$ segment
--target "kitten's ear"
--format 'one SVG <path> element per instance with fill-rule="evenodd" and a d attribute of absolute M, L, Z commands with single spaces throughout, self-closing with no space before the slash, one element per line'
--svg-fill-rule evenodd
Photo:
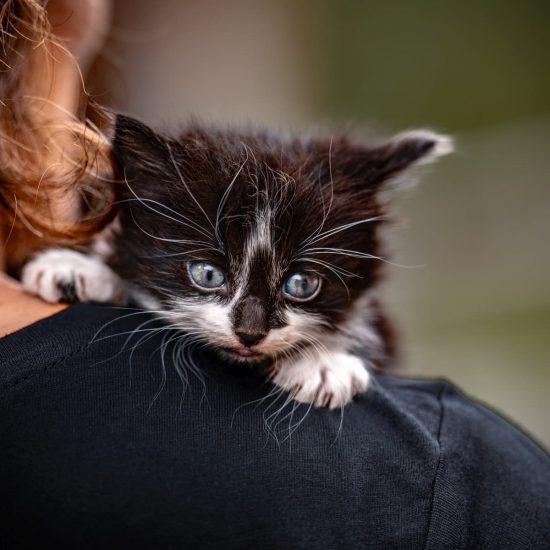
<path fill-rule="evenodd" d="M 364 147 L 353 147 L 343 159 L 344 163 L 340 166 L 344 174 L 353 180 L 353 187 L 378 189 L 399 179 L 410 167 L 431 163 L 439 157 L 451 153 L 453 149 L 453 143 L 450 137 L 425 130 L 414 130 L 397 135 L 382 145 L 368 148 Z"/>
<path fill-rule="evenodd" d="M 116 164 L 122 175 L 126 176 L 130 174 L 136 175 L 140 172 L 151 172 L 162 173 L 166 171 L 166 163 L 165 158 L 168 154 L 165 140 L 152 129 L 140 121 L 124 115 L 117 115 L 114 136 L 112 142 L 112 150 Z"/>

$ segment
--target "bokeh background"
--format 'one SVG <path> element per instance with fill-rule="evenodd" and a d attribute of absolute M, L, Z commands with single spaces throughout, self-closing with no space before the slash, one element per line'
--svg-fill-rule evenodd
<path fill-rule="evenodd" d="M 445 377 L 455 382 L 468 394 L 499 409 L 550 448 L 550 2 L 544 0 L 494 0 L 454 2 L 391 0 L 380 2 L 365 0 L 231 0 L 114 0 L 112 31 L 91 76 L 90 91 L 102 102 L 138 116 L 155 125 L 174 127 L 193 115 L 214 122 L 250 122 L 299 131 L 314 126 L 351 129 L 381 136 L 412 127 L 431 127 L 454 135 L 458 143 L 457 153 L 429 171 L 420 187 L 396 197 L 396 211 L 401 221 L 387 234 L 395 261 L 415 268 L 391 268 L 385 293 L 401 329 L 405 372 L 412 376 Z"/>

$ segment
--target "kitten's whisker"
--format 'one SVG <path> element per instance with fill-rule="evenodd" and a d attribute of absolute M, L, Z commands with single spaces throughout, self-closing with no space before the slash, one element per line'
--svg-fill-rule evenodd
<path fill-rule="evenodd" d="M 165 356 L 168 348 L 172 342 L 176 342 L 172 350 L 172 362 L 181 381 L 183 386 L 182 394 L 180 402 L 180 411 L 183 404 L 185 393 L 190 384 L 186 370 L 186 366 L 197 377 L 202 384 L 204 389 L 203 394 L 203 399 L 207 390 L 202 376 L 199 371 L 191 360 L 188 354 L 194 342 L 186 346 L 189 334 L 181 333 L 174 335 L 167 341 L 165 341 L 167 334 L 164 335 L 160 346 L 156 349 L 161 351 L 162 379 L 161 384 L 151 403 L 150 408 L 160 394 L 166 382 L 166 369 Z M 184 360 L 186 353 L 188 361 L 186 364 Z"/>
<path fill-rule="evenodd" d="M 183 176 L 175 159 L 171 148 L 168 142 L 165 143 L 166 147 L 169 153 L 170 158 L 172 163 L 181 182 L 190 196 L 204 216 L 205 218 L 215 232 L 215 226 L 212 222 L 204 209 L 191 191 L 186 182 Z"/>
<path fill-rule="evenodd" d="M 157 399 L 160 395 L 165 386 L 167 377 L 166 372 L 166 368 L 164 358 L 164 353 L 165 347 L 161 354 L 161 381 L 157 390 L 153 396 L 146 413 L 149 413 L 153 405 Z M 161 346 L 163 346 L 166 337 L 166 333 L 162 338 L 161 342 Z"/>
<path fill-rule="evenodd" d="M 340 420 L 338 429 L 335 438 L 333 442 L 333 446 L 335 444 L 342 432 L 343 427 L 344 415 L 344 405 L 340 405 Z"/>
<path fill-rule="evenodd" d="M 324 247 L 319 247 L 315 248 L 308 248 L 307 253 L 319 252 L 326 253 L 331 253 L 350 256 L 350 257 L 361 258 L 373 259 L 384 260 L 384 258 L 366 253 L 358 251 L 338 248 Z"/>
<path fill-rule="evenodd" d="M 185 392 L 189 384 L 189 378 L 185 366 L 184 357 L 182 357 L 183 353 L 183 348 L 186 343 L 186 339 L 182 336 L 177 340 L 172 352 L 172 361 L 177 374 L 181 381 L 183 386 L 183 392 Z M 180 408 L 182 404 L 180 401 Z"/>
<path fill-rule="evenodd" d="M 248 154 L 248 150 L 249 149 L 245 148 L 246 153 L 246 157 L 238 169 L 223 195 L 218 206 L 216 214 L 215 226 L 214 231 L 216 239 L 219 245 L 223 248 L 223 244 L 219 230 L 220 217 L 222 213 L 229 195 L 230 194 L 234 184 L 247 162 L 249 158 Z"/>
<path fill-rule="evenodd" d="M 312 335 L 304 332 L 301 332 L 300 336 L 307 341 L 318 351 L 326 354 L 330 356 L 330 352 L 326 346 L 318 339 Z"/>
<path fill-rule="evenodd" d="M 415 269 L 416 268 L 425 267 L 425 265 L 408 265 L 398 264 L 382 257 L 358 251 L 334 248 L 309 248 L 304 252 L 310 254 L 325 254 L 342 255 L 354 258 L 365 259 L 373 259 L 381 261 L 395 267 Z"/>
<path fill-rule="evenodd" d="M 283 388 L 276 386 L 274 387 L 278 390 L 275 393 L 275 397 L 264 410 L 262 415 L 264 420 L 265 425 L 269 432 L 271 431 L 270 428 L 271 426 L 268 421 L 274 413 L 267 414 L 272 407 L 274 407 L 277 402 L 282 397 L 289 393 Z M 285 398 L 285 402 L 283 408 L 288 400 L 289 399 Z M 281 409 L 279 409 L 275 412 L 280 412 Z"/>
<path fill-rule="evenodd" d="M 301 404 L 293 399 L 287 403 L 285 403 L 285 408 L 287 404 L 291 405 L 290 411 L 286 412 L 283 416 L 275 416 L 272 421 L 271 425 L 272 431 L 277 431 L 277 427 L 284 422 L 287 418 L 291 420 L 296 408 Z M 281 444 L 288 439 L 288 435 L 281 440 Z M 284 408 L 280 408 L 280 413 L 282 414 Z"/>
<path fill-rule="evenodd" d="M 182 334 L 178 343 L 178 353 L 177 357 L 181 360 L 183 364 L 177 363 L 178 367 L 184 367 L 188 368 L 201 384 L 203 389 L 201 401 L 206 398 L 206 383 L 204 379 L 204 372 L 197 366 L 192 357 L 192 354 L 198 344 L 202 343 L 201 333 L 197 332 L 198 333 L 186 333 Z"/>
<path fill-rule="evenodd" d="M 334 196 L 334 185 L 332 169 L 332 153 L 333 137 L 331 136 L 329 147 L 329 164 L 330 186 L 330 201 L 327 209 L 325 209 L 325 204 L 324 195 L 322 187 L 322 182 L 318 181 L 320 188 L 320 195 L 322 203 L 323 211 L 323 217 L 318 227 L 309 237 L 305 239 L 304 244 L 310 243 L 314 239 L 318 237 L 321 233 L 327 220 L 332 208 Z M 320 179 L 320 175 L 318 179 Z"/>
<path fill-rule="evenodd" d="M 205 229 L 199 224 L 190 218 L 162 203 L 156 200 L 138 196 L 133 190 L 127 180 L 126 183 L 134 197 L 120 200 L 115 203 L 116 205 L 131 202 L 139 202 L 148 209 L 170 220 L 200 232 L 210 238 L 212 235 L 204 233 Z M 147 203 L 151 203 L 162 208 L 175 215 L 178 216 L 178 219 L 174 218 L 163 212 L 160 212 Z"/>
<path fill-rule="evenodd" d="M 283 443 L 286 439 L 290 439 L 294 433 L 301 425 L 305 420 L 309 413 L 313 407 L 313 403 L 309 403 L 307 408 L 300 420 L 292 425 L 292 421 L 294 413 L 299 406 L 304 404 L 298 403 L 300 402 L 295 402 L 292 409 L 290 419 L 287 438 L 286 436 L 282 441 Z"/>
<path fill-rule="evenodd" d="M 143 198 L 137 195 L 129 183 L 125 175 L 124 174 L 125 183 L 137 201 L 151 211 L 179 224 L 190 228 L 200 233 L 208 239 L 212 238 L 212 235 L 209 231 L 192 220 L 186 217 L 167 206 L 155 200 Z M 180 218 L 178 219 L 154 208 L 148 204 L 150 202 L 166 209 L 174 213 Z"/>
<path fill-rule="evenodd" d="M 341 232 L 361 224 L 370 223 L 376 221 L 382 220 L 388 218 L 385 216 L 377 216 L 368 218 L 348 223 L 326 231 L 315 236 L 314 240 L 307 239 L 301 243 L 300 251 L 304 249 L 308 246 L 316 243 L 322 240 Z"/>
<path fill-rule="evenodd" d="M 138 228 L 146 235 L 152 238 L 163 242 L 167 242 L 181 244 L 195 244 L 195 241 L 191 241 L 182 239 L 177 239 L 169 238 L 151 234 L 140 225 L 135 218 L 133 212 L 131 212 L 131 216 L 133 221 Z M 210 246 L 209 243 L 203 243 L 205 244 L 210 247 Z M 196 244 L 204 244 L 200 242 Z M 217 250 L 213 247 L 211 247 L 215 250 Z"/>
<path fill-rule="evenodd" d="M 255 405 L 253 410 L 255 410 L 264 402 L 270 397 L 285 390 L 279 387 L 274 385 L 272 389 L 269 392 L 269 393 L 262 397 L 242 404 L 236 407 L 232 415 L 230 424 L 232 428 L 236 414 L 243 408 L 249 406 Z M 265 383 L 269 383 L 269 380 L 266 380 Z"/>
<path fill-rule="evenodd" d="M 336 276 L 346 289 L 347 295 L 348 293 L 348 300 L 350 296 L 349 288 L 346 283 L 342 276 L 355 277 L 360 277 L 359 275 L 355 274 L 326 262 L 322 260 L 314 259 L 308 257 L 304 257 L 299 259 L 298 261 L 303 261 L 312 263 L 320 265 L 328 269 Z"/>
<path fill-rule="evenodd" d="M 148 329 L 146 335 L 141 337 L 132 348 L 129 358 L 129 363 L 131 368 L 133 353 L 137 347 L 143 343 L 148 339 L 165 330 L 163 327 L 158 327 L 155 329 Z M 133 330 L 126 339 L 116 354 L 104 360 L 95 364 L 101 364 L 106 362 L 111 361 L 119 356 L 126 351 L 126 349 L 134 334 Z M 119 336 L 122 334 L 116 334 L 115 336 Z M 121 333 L 124 335 L 129 333 Z"/>
<path fill-rule="evenodd" d="M 141 256 L 141 258 L 145 258 L 149 259 L 154 258 L 159 258 L 176 257 L 180 256 L 193 255 L 199 252 L 208 251 L 214 251 L 218 252 L 218 249 L 209 246 L 209 247 L 200 248 L 187 251 L 183 252 L 174 253 L 160 254 L 148 256 Z"/>
<path fill-rule="evenodd" d="M 358 274 L 350 272 L 350 271 L 343 268 L 335 265 L 325 260 L 321 260 L 316 258 L 312 258 L 305 256 L 303 256 L 296 259 L 297 262 L 304 262 L 315 263 L 321 265 L 334 272 L 336 272 L 343 276 L 350 277 L 357 277 L 362 278 Z"/>
<path fill-rule="evenodd" d="M 267 432 L 273 436 L 278 445 L 280 444 L 275 428 L 274 423 L 277 418 L 282 412 L 286 407 L 286 406 L 294 400 L 292 394 L 288 393 L 284 401 L 280 407 L 270 414 L 266 416 L 267 411 L 277 402 L 282 395 L 284 396 L 285 392 L 281 392 L 271 404 L 265 409 L 263 414 L 264 422 Z"/>
<path fill-rule="evenodd" d="M 295 396 L 290 390 L 284 403 L 275 411 L 265 418 L 265 414 L 270 407 L 264 411 L 264 422 L 269 433 L 273 435 L 279 445 L 276 430 L 277 426 L 281 424 L 287 418 L 289 418 L 289 433 L 283 439 L 281 443 L 290 438 L 294 432 L 301 424 L 313 406 L 313 402 L 309 404 L 307 409 L 301 419 L 293 427 L 292 420 L 295 411 L 300 405 L 299 401 L 295 401 Z M 290 360 L 296 359 L 292 354 L 296 352 L 300 355 L 309 355 L 310 350 L 307 348 L 299 347 L 298 343 L 290 345 L 290 349 L 282 351 L 282 356 Z M 281 418 L 277 419 L 289 403 L 292 403 L 292 410 L 286 414 Z M 277 398 L 272 405 L 279 399 Z M 305 335 L 301 333 L 301 336 Z"/>
<path fill-rule="evenodd" d="M 141 336 L 134 345 L 130 353 L 129 360 L 131 366 L 134 354 L 138 347 L 155 336 L 156 332 L 152 332 Z M 165 332 L 162 327 L 159 327 L 158 333 Z M 170 333 L 166 331 L 166 334 L 163 334 L 163 338 Z M 131 340 L 131 335 L 125 344 Z"/>
<path fill-rule="evenodd" d="M 94 343 L 97 336 L 104 330 L 109 326 L 114 323 L 133 316 L 146 314 L 149 315 L 152 313 L 150 310 L 146 310 L 135 308 L 128 308 L 116 307 L 112 309 L 123 309 L 127 310 L 128 309 L 132 310 L 132 312 L 118 317 L 109 321 L 100 327 L 96 332 L 90 341 L 90 343 Z"/>
<path fill-rule="evenodd" d="M 169 327 L 171 326 L 163 326 L 161 327 L 146 328 L 132 329 L 134 330 L 119 333 L 111 334 L 102 337 L 96 340 L 96 342 L 101 342 L 101 341 L 113 338 L 118 337 L 140 333 L 156 331 L 161 331 L 168 330 L 166 331 L 177 330 L 182 330 L 177 326 Z M 158 323 L 158 318 L 154 318 L 146 322 L 150 322 L 157 321 Z"/>

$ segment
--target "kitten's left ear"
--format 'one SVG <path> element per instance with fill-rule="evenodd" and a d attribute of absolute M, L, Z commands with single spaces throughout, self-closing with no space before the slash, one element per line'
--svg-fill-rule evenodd
<path fill-rule="evenodd" d="M 166 140 L 159 134 L 142 122 L 129 116 L 117 114 L 112 147 L 113 157 L 119 169 L 128 177 L 140 179 L 141 175 L 149 173 L 158 174 L 166 170 L 166 158 L 168 154 L 166 147 Z"/>
<path fill-rule="evenodd" d="M 451 153 L 453 149 L 453 143 L 450 137 L 425 130 L 414 130 L 397 135 L 382 145 L 368 148 L 364 147 L 353 147 L 343 158 L 343 162 L 340 166 L 346 176 L 353 179 L 353 187 L 376 189 L 393 181 L 411 167 L 431 163 L 439 157 Z"/>

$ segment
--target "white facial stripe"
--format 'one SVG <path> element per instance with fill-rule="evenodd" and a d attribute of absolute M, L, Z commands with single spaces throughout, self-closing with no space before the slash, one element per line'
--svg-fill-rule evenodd
<path fill-rule="evenodd" d="M 271 257 L 271 261 L 272 267 L 271 272 L 276 276 L 276 265 L 275 256 L 273 252 L 271 228 L 272 220 L 272 210 L 267 206 L 256 215 L 253 226 L 247 239 L 244 249 L 244 257 L 241 265 L 235 266 L 236 277 L 235 275 L 236 288 L 228 307 L 231 310 L 245 293 L 251 278 L 257 276 L 254 270 L 256 256 L 261 252 L 267 252 Z"/>
<path fill-rule="evenodd" d="M 271 248 L 271 229 L 272 213 L 269 208 L 266 208 L 259 213 L 256 219 L 256 229 L 252 239 L 254 248 L 258 250 L 262 248 L 269 249 Z"/>
<path fill-rule="evenodd" d="M 183 330 L 216 346 L 227 347 L 237 346 L 238 342 L 233 333 L 230 315 L 231 311 L 231 304 L 223 304 L 213 299 L 202 296 L 195 298 L 178 298 L 173 301 L 171 309 L 167 313 L 166 318 L 171 323 L 178 324 Z"/>
<path fill-rule="evenodd" d="M 246 243 L 243 264 L 239 276 L 242 285 L 244 286 L 252 275 L 253 259 L 261 252 L 271 252 L 273 265 L 275 265 L 275 259 L 273 253 L 271 229 L 272 217 L 272 211 L 267 207 L 256 215 L 255 223 L 249 235 Z"/>

